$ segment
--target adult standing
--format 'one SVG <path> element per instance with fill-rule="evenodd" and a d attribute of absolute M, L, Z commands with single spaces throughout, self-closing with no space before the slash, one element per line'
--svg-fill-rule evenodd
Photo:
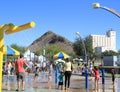
<path fill-rule="evenodd" d="M 18 59 L 17 59 L 15 63 L 15 67 L 17 78 L 17 87 L 16 91 L 19 91 L 20 89 L 20 80 L 22 80 L 22 91 L 24 91 L 25 85 L 25 71 L 24 66 L 27 65 L 25 66 L 29 67 L 25 60 L 23 59 L 23 55 L 20 55 Z"/>
<path fill-rule="evenodd" d="M 70 80 L 73 68 L 73 66 L 69 58 L 67 58 L 64 66 L 65 76 L 65 90 L 68 89 L 69 89 L 70 84 Z M 67 89 L 66 87 L 67 85 Z"/>

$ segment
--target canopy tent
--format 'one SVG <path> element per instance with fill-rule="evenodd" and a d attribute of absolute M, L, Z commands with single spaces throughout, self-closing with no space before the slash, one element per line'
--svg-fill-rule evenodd
<path fill-rule="evenodd" d="M 57 63 L 65 63 L 65 61 L 61 59 L 58 59 L 53 62 Z"/>
<path fill-rule="evenodd" d="M 5 51 L 4 54 L 5 55 L 9 56 L 16 55 L 20 55 L 20 52 L 11 47 L 7 46 L 4 46 Z"/>
<path fill-rule="evenodd" d="M 54 59 L 60 58 L 65 59 L 71 57 L 65 53 L 61 51 L 61 52 L 58 53 L 53 56 Z"/>

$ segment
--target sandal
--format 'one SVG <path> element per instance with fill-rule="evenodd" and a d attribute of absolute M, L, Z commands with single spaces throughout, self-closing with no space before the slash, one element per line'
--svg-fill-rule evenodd
<path fill-rule="evenodd" d="M 17 88 L 15 91 L 19 91 Z"/>

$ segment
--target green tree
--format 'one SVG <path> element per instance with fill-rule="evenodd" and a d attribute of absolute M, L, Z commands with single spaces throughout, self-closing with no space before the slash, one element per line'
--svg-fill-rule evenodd
<path fill-rule="evenodd" d="M 86 36 L 88 37 L 84 37 L 86 38 L 84 39 L 77 38 L 75 42 L 73 44 L 73 48 L 76 54 L 76 55 L 81 56 L 85 56 L 85 51 L 83 46 L 84 46 L 85 43 L 85 45 L 86 53 L 89 58 L 90 59 L 94 59 L 92 58 L 97 57 L 97 54 L 93 51 L 92 44 L 92 38 L 90 36 Z M 84 45 L 82 42 L 82 41 L 84 41 Z"/>
<path fill-rule="evenodd" d="M 50 45 L 43 48 L 40 48 L 39 51 L 36 52 L 40 54 L 38 55 L 43 55 L 43 51 L 45 48 L 45 53 L 46 51 L 45 56 L 48 57 L 49 59 L 53 59 L 53 55 L 54 55 L 59 52 L 61 51 L 65 52 L 67 52 L 60 47 L 55 45 Z"/>
<path fill-rule="evenodd" d="M 94 55 L 96 53 L 93 52 L 92 43 L 92 38 L 89 36 L 88 35 L 85 39 L 85 43 L 87 55 L 90 57 Z"/>
<path fill-rule="evenodd" d="M 16 44 L 12 44 L 11 47 L 15 49 L 21 53 L 22 54 L 24 54 L 27 49 L 27 48 L 23 46 L 19 46 Z"/>
<path fill-rule="evenodd" d="M 119 53 L 112 50 L 107 51 L 109 50 L 107 50 L 102 53 L 102 57 L 105 56 L 118 56 L 119 54 Z"/>
<path fill-rule="evenodd" d="M 76 55 L 81 56 L 84 54 L 83 44 L 82 43 L 82 39 L 81 41 L 78 37 L 75 42 L 73 44 L 73 48 L 75 52 Z"/>
<path fill-rule="evenodd" d="M 118 55 L 120 55 L 120 50 L 118 50 Z"/>

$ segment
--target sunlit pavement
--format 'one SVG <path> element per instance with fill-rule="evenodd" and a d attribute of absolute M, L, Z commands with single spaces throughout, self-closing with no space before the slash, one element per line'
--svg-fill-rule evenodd
<path fill-rule="evenodd" d="M 94 90 L 94 79 L 93 77 L 89 77 L 89 87 L 87 91 L 85 88 L 85 78 L 84 76 L 74 75 L 71 76 L 71 84 L 69 89 L 65 90 L 64 89 L 62 90 L 58 89 L 60 90 L 57 89 L 55 82 L 55 78 L 54 73 L 52 79 L 52 80 L 49 86 L 48 81 L 48 73 L 40 73 L 39 80 L 37 83 L 34 83 L 34 75 L 28 75 L 26 76 L 26 80 L 25 91 L 23 92 L 120 92 L 120 91 L 118 91 L 120 87 L 120 85 L 117 84 L 120 84 L 120 79 L 118 79 L 117 77 L 116 82 L 114 87 L 112 84 L 111 78 L 105 78 L 105 85 L 103 86 L 100 79 L 99 85 L 99 89 L 98 90 Z M 16 83 L 16 76 L 12 76 L 10 77 L 8 82 L 6 86 L 6 80 L 7 82 L 5 75 L 3 78 L 3 83 L 2 92 L 15 92 L 17 84 Z M 21 92 L 23 91 L 18 91 Z"/>

